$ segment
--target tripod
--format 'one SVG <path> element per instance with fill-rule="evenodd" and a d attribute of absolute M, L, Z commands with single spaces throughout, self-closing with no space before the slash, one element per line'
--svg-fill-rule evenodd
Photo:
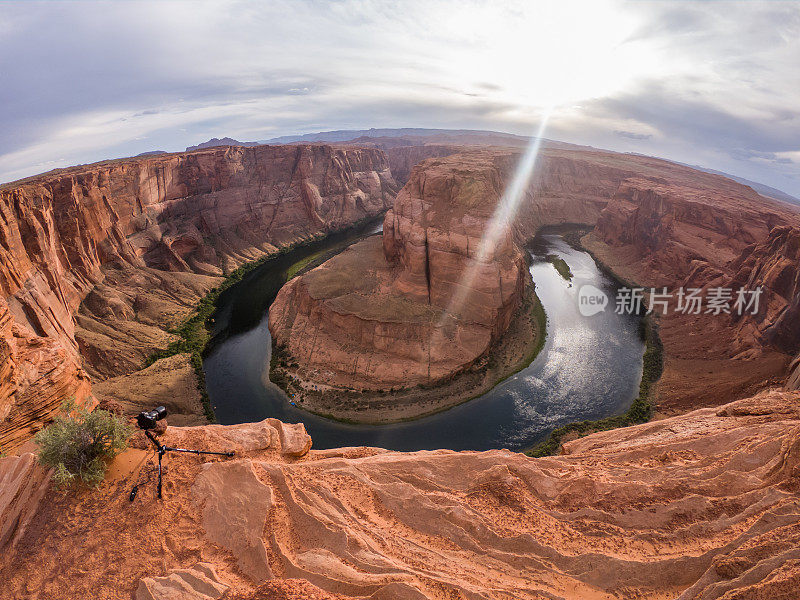
<path fill-rule="evenodd" d="M 197 454 L 226 456 L 231 457 L 235 455 L 233 451 L 224 452 L 197 450 L 172 447 L 161 444 L 149 430 L 145 430 L 145 434 L 155 447 L 158 455 L 158 473 L 157 496 L 160 500 L 162 497 L 162 459 L 165 454 L 170 451 Z M 129 498 L 131 502 L 134 499 L 139 486 L 137 483 L 133 488 Z"/>

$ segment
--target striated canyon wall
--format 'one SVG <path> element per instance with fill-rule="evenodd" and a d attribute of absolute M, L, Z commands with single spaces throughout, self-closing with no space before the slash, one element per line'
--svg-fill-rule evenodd
<path fill-rule="evenodd" d="M 763 198 L 747 187 L 718 176 L 702 176 L 670 164 L 661 176 L 629 178 L 621 185 L 602 212 L 594 230 L 582 241 L 599 259 L 627 281 L 676 293 L 680 289 L 697 288 L 703 296 L 713 288 L 732 288 L 735 301 L 736 290 L 762 288 L 758 313 L 739 316 L 731 305 L 731 314 L 708 314 L 705 305 L 699 314 L 676 313 L 677 299 L 673 297 L 669 314 L 658 316 L 665 355 L 665 368 L 658 389 L 658 408 L 667 413 L 681 412 L 699 405 L 715 405 L 733 397 L 741 397 L 785 380 L 790 359 L 799 351 L 800 325 L 795 315 L 799 301 L 797 236 L 800 231 L 800 215 L 795 207 Z"/>
<path fill-rule="evenodd" d="M 503 234 L 495 250 L 497 256 L 514 256 L 519 244 L 530 239 L 543 226 L 575 222 L 594 228 L 583 242 L 599 259 L 626 280 L 649 288 L 666 286 L 675 293 L 679 287 L 764 287 L 758 315 L 665 315 L 659 318 L 666 356 L 666 370 L 659 391 L 659 407 L 669 413 L 745 395 L 786 380 L 788 363 L 799 350 L 797 240 L 800 217 L 797 208 L 761 197 L 751 189 L 726 178 L 657 159 L 598 151 L 543 148 L 513 221 L 512 236 Z M 428 159 L 418 165 L 385 218 L 382 255 L 373 240 L 353 249 L 285 287 L 273 307 L 269 321 L 274 338 L 294 358 L 301 381 L 377 389 L 428 382 L 450 376 L 473 363 L 499 338 L 519 304 L 516 292 L 510 305 L 498 290 L 508 290 L 508 280 L 491 274 L 496 265 L 471 266 L 461 258 L 473 257 L 497 203 L 513 173 L 521 151 L 505 148 L 463 148 L 457 155 Z M 464 321 L 480 325 L 481 336 L 467 336 L 468 329 L 446 329 L 441 310 L 447 310 L 456 304 Z M 473 277 L 471 293 L 461 290 L 466 277 Z"/>
<path fill-rule="evenodd" d="M 90 381 L 71 347 L 58 338 L 34 335 L 27 327 L 16 324 L 5 301 L 0 297 L 0 449 L 6 451 L 16 447 L 29 439 L 66 399 L 73 398 L 77 403 L 90 407 L 94 405 Z"/>
<path fill-rule="evenodd" d="M 176 154 L 106 162 L 54 172 L 0 187 L 0 291 L 7 304 L 7 313 L 17 330 L 43 346 L 53 345 L 72 366 L 72 382 L 62 381 L 63 388 L 78 387 L 85 377 L 78 364 L 97 380 L 139 370 L 145 357 L 175 338 L 164 329 L 177 323 L 222 276 L 239 265 L 274 252 L 280 248 L 382 213 L 390 204 L 397 190 L 385 154 L 379 149 L 308 145 L 292 146 L 227 147 Z M 25 410 L 18 392 L 3 403 L 0 438 L 13 434 Z M 53 377 L 57 374 L 43 371 L 48 361 L 19 366 L 19 372 L 37 370 L 38 377 Z M 17 338 L 17 356 L 27 356 L 22 335 Z"/>

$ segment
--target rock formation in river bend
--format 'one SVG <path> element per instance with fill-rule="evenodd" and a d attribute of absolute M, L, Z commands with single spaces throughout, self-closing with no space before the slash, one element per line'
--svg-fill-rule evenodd
<path fill-rule="evenodd" d="M 167 429 L 166 444 L 237 450 L 234 460 L 189 456 L 167 457 L 165 500 L 156 501 L 153 483 L 142 486 L 133 506 L 127 495 L 144 452 L 133 448 L 115 459 L 106 482 L 95 492 L 64 493 L 50 488 L 30 455 L 0 459 L 0 582 L 7 597 L 40 600 L 103 598 L 110 600 L 172 600 L 175 588 L 183 590 L 182 600 L 263 600 L 275 598 L 457 600 L 589 599 L 690 600 L 796 600 L 800 583 L 800 393 L 774 392 L 642 425 L 599 433 L 568 443 L 562 456 L 534 459 L 508 451 L 400 453 L 371 448 L 310 451 L 302 425 L 286 426 L 274 420 L 254 424 Z"/>
<path fill-rule="evenodd" d="M 528 241 L 541 226 L 575 222 L 595 227 L 585 242 L 597 257 L 625 279 L 647 287 L 763 287 L 762 310 L 756 316 L 668 315 L 660 319 L 667 366 L 659 390 L 659 407 L 672 412 L 704 404 L 714 404 L 786 381 L 788 364 L 800 350 L 798 245 L 799 209 L 760 196 L 751 189 L 726 178 L 657 159 L 590 150 L 544 148 L 514 220 L 516 242 Z M 507 184 L 521 151 L 501 148 L 464 149 L 458 154 L 423 161 L 415 169 L 385 220 L 382 255 L 375 240 L 363 243 L 285 287 L 271 309 L 270 326 L 276 341 L 286 348 L 299 366 L 296 372 L 306 381 L 375 389 L 424 382 L 430 364 L 432 379 L 440 378 L 470 363 L 508 324 L 508 311 L 484 312 L 496 321 L 480 321 L 481 327 L 494 332 L 476 339 L 479 343 L 426 344 L 425 338 L 435 339 L 436 315 L 423 312 L 422 307 L 445 308 L 465 265 L 437 264 L 442 251 L 459 246 L 461 255 L 473 252 L 482 233 L 472 229 L 465 237 L 465 222 L 475 218 L 451 192 L 466 177 L 472 186 L 473 165 L 490 165 L 488 180 L 468 192 L 477 207 L 482 193 L 491 208 Z M 390 304 L 401 301 L 414 303 L 417 312 Z M 492 211 L 483 209 L 479 230 Z M 485 274 L 477 280 L 482 287 L 490 278 Z M 481 291 L 474 298 L 488 298 Z"/>
<path fill-rule="evenodd" d="M 0 445 L 14 446 L 19 428 L 36 427 L 59 404 L 57 396 L 82 400 L 89 396 L 87 378 L 79 363 L 96 379 L 139 370 L 145 357 L 175 339 L 164 330 L 177 323 L 226 271 L 288 245 L 384 212 L 396 191 L 385 154 L 379 149 L 306 145 L 288 146 L 229 147 L 106 162 L 57 171 L 0 187 L 0 292 L 7 303 L 0 310 L 8 350 L 4 352 L 3 372 L 16 374 L 3 379 L 0 400 Z M 37 381 L 49 389 L 37 400 Z"/>
<path fill-rule="evenodd" d="M 270 310 L 269 326 L 276 343 L 298 359 L 314 379 L 336 387 L 374 389 L 411 386 L 447 378 L 473 364 L 503 334 L 521 303 L 527 272 L 523 255 L 513 239 L 510 223 L 503 224 L 494 246 L 481 263 L 475 260 L 481 241 L 501 197 L 505 171 L 513 166 L 512 154 L 474 151 L 428 163 L 425 170 L 416 170 L 385 217 L 383 235 L 360 242 L 317 269 L 288 283 L 279 293 Z M 465 289 L 465 277 L 470 278 L 471 292 L 458 300 L 458 290 Z"/>
<path fill-rule="evenodd" d="M 390 161 L 401 171 L 418 158 L 455 152 L 453 145 L 410 146 L 383 141 L 393 158 L 376 148 L 315 145 L 241 148 L 233 147 L 115 161 L 57 171 L 0 187 L 0 288 L 8 308 L 0 310 L 6 339 L 0 391 L 0 443 L 12 448 L 45 420 L 62 398 L 91 401 L 85 370 L 95 379 L 115 378 L 107 388 L 128 389 L 119 376 L 138 370 L 147 355 L 176 339 L 164 329 L 180 320 L 224 272 L 285 245 L 377 213 L 389 205 L 394 189 Z M 515 220 L 515 241 L 528 240 L 542 225 L 576 222 L 596 227 L 585 243 L 604 262 L 630 281 L 649 286 L 764 284 L 764 312 L 742 320 L 669 316 L 660 320 L 667 364 L 659 389 L 659 405 L 670 412 L 715 403 L 787 381 L 787 370 L 798 349 L 797 209 L 764 198 L 732 180 L 652 158 L 581 149 L 545 147 Z M 493 316 L 486 312 L 465 341 L 465 355 L 428 357 L 423 322 L 440 309 L 448 275 L 436 267 L 435 247 L 431 277 L 432 303 L 428 305 L 418 226 L 408 242 L 390 243 L 391 262 L 380 262 L 383 250 L 374 246 L 375 275 L 359 283 L 366 286 L 383 276 L 388 292 L 411 302 L 403 307 L 418 320 L 410 343 L 403 342 L 403 320 L 384 319 L 392 307 L 373 301 L 367 329 L 354 306 L 366 306 L 358 293 L 326 305 L 332 334 L 318 339 L 314 354 L 334 356 L 333 369 L 343 375 L 373 367 L 390 343 L 402 356 L 402 370 L 427 381 L 429 364 L 440 363 L 430 377 L 454 372 L 501 332 L 514 296 L 498 279 Z M 512 171 L 519 149 L 472 148 L 465 151 L 494 157 L 498 178 L 489 196 L 496 198 Z M 311 349 L 310 335 L 323 311 L 313 312 L 317 300 L 307 296 L 308 327 L 297 344 Z M 429 249 L 449 236 L 456 246 L 466 240 L 458 231 L 442 233 L 441 222 L 430 230 Z M 428 169 L 444 169 L 453 156 L 425 161 L 419 169 L 417 187 Z M 341 335 L 361 350 L 350 357 L 335 354 Z M 377 333 L 351 339 L 348 333 L 370 329 Z M 387 358 L 384 372 L 397 368 Z M 352 253 L 338 258 L 344 266 Z M 327 265 L 329 280 L 337 278 Z"/>

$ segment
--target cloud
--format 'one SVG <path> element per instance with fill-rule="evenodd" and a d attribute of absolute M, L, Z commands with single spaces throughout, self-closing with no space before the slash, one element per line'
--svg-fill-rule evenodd
<path fill-rule="evenodd" d="M 643 152 L 728 171 L 799 194 L 800 123 L 796 102 L 800 94 L 800 12 L 796 3 L 620 2 L 605 0 L 582 4 L 552 1 L 494 3 L 483 0 L 410 0 L 402 5 L 373 0 L 245 2 L 196 2 L 48 3 L 6 2 L 0 20 L 0 106 L 0 181 L 51 168 L 156 149 L 177 150 L 215 136 L 249 140 L 328 129 L 407 126 L 486 128 L 529 134 L 545 110 L 553 109 L 548 137 L 620 150 Z"/>

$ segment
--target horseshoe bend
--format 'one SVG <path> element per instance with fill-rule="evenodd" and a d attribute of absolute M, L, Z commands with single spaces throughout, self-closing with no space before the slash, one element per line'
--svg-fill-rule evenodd
<path fill-rule="evenodd" d="M 10 597 L 203 598 L 617 598 L 783 598 L 799 584 L 796 563 L 800 427 L 797 354 L 800 350 L 800 211 L 723 177 L 652 158 L 546 143 L 510 214 L 508 193 L 525 149 L 492 145 L 379 147 L 357 144 L 230 147 L 78 166 L 3 186 L 2 443 L 7 456 L 0 458 L 0 570 Z M 280 289 L 268 313 L 277 359 L 272 364 L 298 404 L 325 415 L 377 421 L 391 408 L 406 419 L 460 402 L 524 365 L 544 328 L 530 314 L 537 300 L 525 248 L 546 227 L 569 225 L 572 240 L 623 281 L 651 288 L 764 288 L 756 313 L 653 315 L 663 347 L 663 373 L 648 395 L 653 421 L 562 441 L 559 456 L 536 458 L 499 449 L 486 452 L 395 452 L 367 447 L 315 450 L 304 426 L 276 421 L 224 426 L 205 424 L 190 351 L 173 353 L 142 369 L 143 360 L 182 336 L 175 327 L 238 268 L 384 213 L 382 231 L 310 263 Z M 159 403 L 169 408 L 166 444 L 237 451 L 235 458 L 168 458 L 163 502 L 145 486 L 133 505 L 127 498 L 132 481 L 147 486 L 148 440 L 138 431 L 97 490 L 61 491 L 34 458 L 31 437 L 71 398 L 90 409 L 97 406 L 130 415 Z M 391 164 L 406 165 L 411 155 L 418 162 L 396 182 Z M 142 523 L 142 512 L 161 515 Z"/>
<path fill-rule="evenodd" d="M 767 290 L 762 315 L 665 314 L 658 321 L 665 352 L 665 368 L 657 393 L 657 409 L 664 414 L 715 403 L 783 382 L 798 345 L 797 210 L 765 200 L 743 185 L 663 161 L 587 150 L 543 149 L 534 173 L 515 204 L 513 221 L 497 222 L 510 201 L 503 197 L 522 153 L 518 149 L 465 149 L 417 164 L 384 220 L 382 236 L 370 237 L 283 287 L 270 310 L 269 325 L 279 359 L 272 362 L 281 382 L 305 408 L 328 415 L 374 422 L 439 409 L 466 398 L 458 381 L 466 379 L 490 386 L 530 360 L 528 344 L 500 344 L 504 336 L 535 338 L 542 328 L 518 318 L 533 289 L 521 251 L 543 227 L 568 223 L 586 227 L 581 243 L 604 265 L 626 281 L 660 289 L 760 286 Z M 486 364 L 499 346 L 506 369 L 488 370 Z M 478 257 L 488 230 L 494 230 L 491 253 Z M 448 399 L 447 387 L 459 390 Z"/>

